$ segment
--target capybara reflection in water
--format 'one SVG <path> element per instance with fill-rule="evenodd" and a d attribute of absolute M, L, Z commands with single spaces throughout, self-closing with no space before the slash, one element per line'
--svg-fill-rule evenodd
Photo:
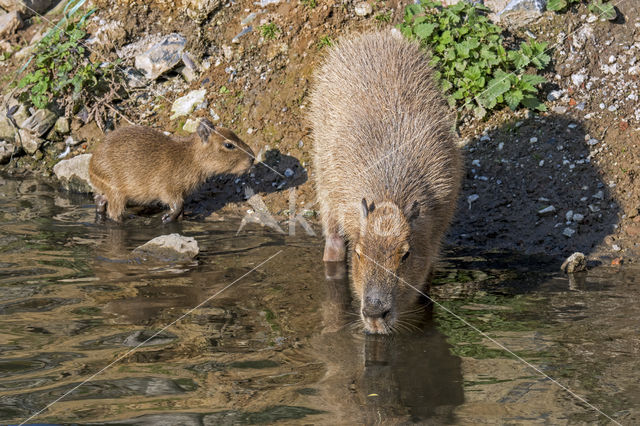
<path fill-rule="evenodd" d="M 391 32 L 373 32 L 341 40 L 329 53 L 324 63 L 315 75 L 315 85 L 311 98 L 310 120 L 313 128 L 315 181 L 325 239 L 324 262 L 345 262 L 345 239 L 350 245 L 352 285 L 360 301 L 360 313 L 366 332 L 390 334 L 407 311 L 412 311 L 419 299 L 419 291 L 428 291 L 430 273 L 455 209 L 461 178 L 461 155 L 453 133 L 453 118 L 434 79 L 428 58 L 416 45 Z"/>
<path fill-rule="evenodd" d="M 158 201 L 167 205 L 171 210 L 161 218 L 164 223 L 172 221 L 182 215 L 184 198 L 212 175 L 223 174 L 244 174 L 253 164 L 254 154 L 250 147 L 241 140 L 230 130 L 215 126 L 207 120 L 202 120 L 194 134 L 186 137 L 169 136 L 148 127 L 136 126 L 120 128 L 108 134 L 103 142 L 97 148 L 90 161 L 89 172 L 91 182 L 96 190 L 95 198 L 98 213 L 102 215 L 106 211 L 109 218 L 119 222 L 125 209 L 127 201 L 143 205 Z"/>

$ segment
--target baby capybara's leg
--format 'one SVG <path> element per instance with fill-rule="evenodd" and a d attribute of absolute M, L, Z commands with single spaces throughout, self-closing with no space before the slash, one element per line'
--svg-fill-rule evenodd
<path fill-rule="evenodd" d="M 120 222 L 126 206 L 126 199 L 117 193 L 106 194 L 107 201 L 107 214 L 109 218 L 115 221 Z"/>
<path fill-rule="evenodd" d="M 167 223 L 172 222 L 176 220 L 183 215 L 183 200 L 176 200 L 166 203 L 170 206 L 170 211 L 164 215 L 163 214 L 162 221 L 163 223 Z"/>
<path fill-rule="evenodd" d="M 94 198 L 94 200 L 96 204 L 96 213 L 102 216 L 105 212 L 107 207 L 108 200 L 105 195 L 101 194 L 96 194 Z"/>

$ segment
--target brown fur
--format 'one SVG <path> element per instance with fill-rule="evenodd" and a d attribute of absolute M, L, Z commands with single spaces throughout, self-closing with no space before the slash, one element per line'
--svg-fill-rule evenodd
<path fill-rule="evenodd" d="M 324 234 L 326 239 L 324 261 L 344 261 L 345 252 L 343 240 L 347 239 L 354 250 L 351 256 L 353 287 L 361 302 L 361 315 L 367 332 L 389 333 L 405 311 L 418 301 L 419 293 L 408 285 L 427 291 L 429 273 L 438 254 L 440 243 L 454 213 L 461 177 L 461 155 L 454 139 L 452 116 L 433 78 L 428 59 L 416 45 L 388 32 L 375 32 L 340 41 L 329 53 L 324 64 L 316 74 L 316 84 L 311 97 L 310 119 L 313 126 L 315 178 Z"/>
<path fill-rule="evenodd" d="M 230 130 L 222 128 L 216 128 L 209 122 L 203 119 L 196 133 L 186 137 L 167 136 L 154 129 L 138 126 L 120 128 L 108 134 L 102 144 L 98 146 L 90 161 L 89 172 L 91 182 L 96 190 L 96 200 L 98 211 L 103 213 L 106 207 L 108 217 L 119 222 L 128 201 L 142 205 L 160 201 L 170 207 L 171 212 L 163 217 L 164 222 L 176 219 L 182 212 L 183 199 L 209 177 L 216 174 L 243 174 L 253 165 L 254 152 Z M 225 144 L 230 144 L 234 147 L 230 150 Z"/>

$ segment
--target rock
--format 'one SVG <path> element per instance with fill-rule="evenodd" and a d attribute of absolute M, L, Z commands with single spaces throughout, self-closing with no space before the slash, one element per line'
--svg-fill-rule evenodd
<path fill-rule="evenodd" d="M 469 210 L 471 210 L 471 206 L 473 202 L 477 201 L 479 199 L 479 195 L 477 194 L 473 194 L 467 197 L 467 201 L 469 205 Z"/>
<path fill-rule="evenodd" d="M 570 211 L 566 212 L 565 217 L 567 221 L 571 221 L 573 218 L 574 214 L 573 210 L 568 210 Z"/>
<path fill-rule="evenodd" d="M 196 132 L 196 131 L 201 120 L 199 119 L 193 119 L 189 118 L 189 120 L 188 118 L 183 126 L 183 130 L 192 133 Z"/>
<path fill-rule="evenodd" d="M 284 172 L 285 177 L 291 178 L 290 177 L 294 176 L 294 171 L 289 168 L 287 168 Z"/>
<path fill-rule="evenodd" d="M 570 238 L 577 232 L 573 229 L 568 227 L 564 229 L 562 234 L 568 238 Z"/>
<path fill-rule="evenodd" d="M 0 141 L 0 164 L 4 164 L 10 161 L 11 158 L 14 153 L 16 148 L 15 145 L 5 141 Z"/>
<path fill-rule="evenodd" d="M 371 4 L 365 1 L 366 2 L 361 2 L 355 5 L 354 12 L 355 10 L 356 15 L 361 16 L 366 16 L 370 15 L 373 11 Z"/>
<path fill-rule="evenodd" d="M 551 102 L 554 101 L 555 101 L 561 97 L 564 91 L 562 90 L 556 90 L 549 92 L 549 94 L 547 96 L 547 100 Z"/>
<path fill-rule="evenodd" d="M 584 215 L 578 213 L 574 213 L 572 219 L 573 221 L 577 223 L 581 223 L 584 219 Z"/>
<path fill-rule="evenodd" d="M 629 225 L 626 229 L 626 233 L 630 236 L 632 237 L 636 237 L 640 235 L 640 225 Z"/>
<path fill-rule="evenodd" d="M 182 56 L 182 61 L 185 66 L 181 68 L 179 72 L 181 73 L 187 82 L 191 82 L 197 79 L 198 72 L 198 68 L 199 68 L 193 59 L 189 54 L 185 52 Z"/>
<path fill-rule="evenodd" d="M 569 274 L 586 270 L 587 262 L 584 254 L 580 252 L 575 252 L 565 260 L 561 266 L 562 271 Z"/>
<path fill-rule="evenodd" d="M 552 109 L 553 112 L 557 114 L 565 114 L 567 110 L 567 107 L 563 106 L 554 106 Z"/>
<path fill-rule="evenodd" d="M 571 77 L 572 82 L 574 85 L 579 87 L 584 81 L 586 79 L 586 75 L 585 74 L 575 73 L 577 74 L 573 74 Z"/>
<path fill-rule="evenodd" d="M 54 129 L 57 133 L 62 134 L 66 134 L 70 132 L 70 127 L 69 120 L 65 117 L 59 117 L 56 121 L 54 125 Z"/>
<path fill-rule="evenodd" d="M 45 109 L 40 109 L 20 124 L 20 128 L 28 131 L 34 133 L 36 137 L 41 137 L 46 134 L 49 129 L 55 124 L 57 119 L 57 115 L 53 112 L 49 110 Z"/>
<path fill-rule="evenodd" d="M 186 11 L 187 16 L 199 24 L 206 20 L 213 12 L 221 6 L 223 0 L 187 0 L 185 5 Z"/>
<path fill-rule="evenodd" d="M 497 15 L 500 21 L 504 21 L 509 26 L 518 28 L 523 26 L 540 16 L 545 11 L 547 0 L 511 0 Z"/>
<path fill-rule="evenodd" d="M 240 38 L 245 35 L 252 31 L 252 26 L 248 26 L 241 30 L 231 41 L 232 43 L 236 44 L 240 43 Z M 225 56 L 227 56 L 226 52 L 225 51 Z"/>
<path fill-rule="evenodd" d="M 153 45 L 143 53 L 135 56 L 135 67 L 143 71 L 148 79 L 153 80 L 157 78 L 163 73 L 172 69 L 181 61 L 184 48 L 187 40 L 178 33 L 172 33 L 163 38 L 160 42 Z"/>
<path fill-rule="evenodd" d="M 0 37 L 6 37 L 15 33 L 18 29 L 22 27 L 23 23 L 22 19 L 17 11 L 12 11 L 2 15 L 0 15 Z"/>
<path fill-rule="evenodd" d="M 89 193 L 94 191 L 89 179 L 89 164 L 92 154 L 82 154 L 67 160 L 62 160 L 53 167 L 53 172 L 66 190 L 78 192 Z"/>
<path fill-rule="evenodd" d="M 602 190 L 600 190 L 595 194 L 591 197 L 601 200 L 605 199 L 604 198 L 604 194 Z"/>
<path fill-rule="evenodd" d="M 6 10 L 19 12 L 23 17 L 29 17 L 35 14 L 44 14 L 53 4 L 55 0 L 0 0 L 0 7 Z"/>
<path fill-rule="evenodd" d="M 6 116 L 7 112 L 3 105 L 0 105 L 0 139 L 16 142 L 17 138 L 16 135 L 17 129 L 12 124 Z M 10 110 L 17 106 L 17 110 L 13 111 L 13 116 L 17 126 L 29 117 L 29 112 L 25 106 L 12 99 L 8 100 L 8 108 Z"/>
<path fill-rule="evenodd" d="M 556 208 L 552 205 L 549 206 L 538 211 L 537 214 L 542 217 L 554 215 L 556 211 Z"/>
<path fill-rule="evenodd" d="M 171 111 L 173 113 L 170 119 L 174 119 L 180 116 L 187 115 L 191 113 L 197 105 L 203 102 L 206 94 L 206 89 L 202 89 L 189 92 L 188 94 L 175 100 L 172 106 Z"/>
<path fill-rule="evenodd" d="M 147 86 L 150 82 L 141 71 L 131 67 L 125 69 L 123 73 L 126 81 L 129 86 L 133 88 L 138 88 Z"/>
<path fill-rule="evenodd" d="M 133 255 L 144 258 L 153 258 L 164 261 L 188 261 L 195 257 L 199 252 L 198 244 L 194 238 L 190 237 L 185 237 L 175 233 L 168 235 L 164 235 L 157 237 L 133 250 Z"/>
<path fill-rule="evenodd" d="M 27 130 L 21 129 L 19 131 L 19 136 L 18 140 L 21 141 L 22 148 L 26 153 L 31 155 L 35 154 L 42 145 L 44 141 L 33 133 Z"/>

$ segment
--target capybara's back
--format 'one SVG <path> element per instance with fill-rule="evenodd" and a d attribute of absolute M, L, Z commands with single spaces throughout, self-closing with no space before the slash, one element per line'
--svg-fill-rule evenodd
<path fill-rule="evenodd" d="M 371 332 L 388 333 L 402 321 L 398 314 L 418 299 L 419 293 L 409 287 L 424 288 L 443 235 L 454 213 L 461 176 L 461 156 L 453 135 L 453 118 L 434 80 L 428 57 L 414 44 L 391 32 L 373 32 L 341 40 L 329 53 L 323 66 L 317 71 L 310 112 L 314 141 L 314 160 L 317 194 L 326 242 L 324 260 L 328 262 L 345 260 L 344 239 L 348 239 L 353 250 L 352 273 L 354 288 L 361 299 L 361 312 L 365 329 Z"/>

